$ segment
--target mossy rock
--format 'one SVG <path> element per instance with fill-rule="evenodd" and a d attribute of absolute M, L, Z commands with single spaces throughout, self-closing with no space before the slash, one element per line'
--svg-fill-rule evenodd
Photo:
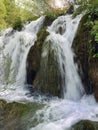
<path fill-rule="evenodd" d="M 89 59 L 89 55 L 88 50 L 89 50 L 89 46 L 90 32 L 89 33 L 90 29 L 85 26 L 85 24 L 87 21 L 88 16 L 86 15 L 84 16 L 83 16 L 81 20 L 78 28 L 77 33 L 73 42 L 73 47 L 76 55 L 75 59 L 78 63 L 80 68 L 79 69 L 83 68 L 82 69 L 83 73 L 80 73 L 80 74 L 82 78 L 83 83 L 85 87 L 85 90 L 87 94 L 91 93 L 92 90 L 90 90 L 89 85 L 90 85 L 89 82 L 90 81 L 88 73 L 89 69 L 89 65 L 88 63 Z M 80 70 L 79 72 L 81 72 Z"/>
<path fill-rule="evenodd" d="M 83 16 L 80 22 L 77 32 L 76 36 L 73 42 L 73 47 L 76 54 L 75 60 L 78 62 L 80 71 L 79 72 L 82 78 L 82 81 L 85 87 L 85 90 L 87 94 L 92 94 L 94 92 L 95 97 L 98 102 L 98 79 L 97 81 L 98 77 L 98 59 L 93 57 L 92 54 L 92 44 L 94 43 L 90 42 L 91 38 L 91 32 L 90 34 L 91 28 L 89 28 L 85 25 L 87 22 L 88 18 L 88 14 L 87 14 Z M 81 71 L 81 67 L 82 69 L 82 74 Z"/>
<path fill-rule="evenodd" d="M 42 28 L 38 33 L 37 35 L 37 39 L 34 45 L 34 46 L 31 47 L 27 57 L 27 69 L 26 67 L 27 73 L 27 84 L 33 84 L 33 80 L 35 79 L 36 75 L 39 70 L 40 66 L 40 61 L 41 57 L 42 47 L 43 44 L 45 39 L 49 34 L 46 30 L 46 28 Z"/>
<path fill-rule="evenodd" d="M 29 127 L 34 125 L 33 123 L 35 123 L 31 120 L 29 119 L 32 118 L 37 110 L 41 109 L 45 106 L 43 104 L 41 105 L 42 104 L 32 103 L 16 103 L 18 102 L 7 103 L 6 101 L 0 100 L 0 130 L 28 130 Z"/>
<path fill-rule="evenodd" d="M 35 89 L 38 89 L 41 93 L 49 96 L 53 96 L 62 97 L 63 85 L 62 87 L 64 80 L 64 76 L 62 76 L 58 59 L 59 58 L 58 53 L 58 49 L 61 49 L 57 46 L 59 45 L 54 44 L 52 40 L 48 40 L 44 42 L 42 52 L 41 60 L 40 65 L 40 69 L 35 79 L 33 84 Z"/>
<path fill-rule="evenodd" d="M 98 122 L 88 121 L 90 120 L 83 120 L 85 121 L 81 121 L 73 126 L 74 129 L 72 130 L 98 130 Z"/>

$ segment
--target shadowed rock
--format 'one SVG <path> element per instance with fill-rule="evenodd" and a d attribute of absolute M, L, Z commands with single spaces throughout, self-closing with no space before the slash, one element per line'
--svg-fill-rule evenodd
<path fill-rule="evenodd" d="M 74 125 L 72 130 L 98 130 L 98 122 L 97 122 L 86 120 L 82 121 L 80 121 L 80 122 Z"/>
<path fill-rule="evenodd" d="M 84 84 L 86 93 L 89 94 L 93 93 L 94 92 L 95 97 L 98 102 L 98 95 L 97 97 L 98 93 L 98 59 L 93 57 L 93 55 L 90 49 L 92 46 L 93 48 L 94 43 L 92 41 L 91 43 L 89 42 L 91 38 L 90 32 L 91 30 L 91 28 L 88 28 L 85 24 L 87 21 L 88 15 L 85 15 L 81 20 L 79 26 L 76 36 L 73 42 L 73 47 L 75 51 L 76 55 L 75 61 L 76 60 L 79 64 L 80 72 L 79 72 L 82 78 L 82 80 Z M 82 67 L 82 72 L 81 70 Z"/>

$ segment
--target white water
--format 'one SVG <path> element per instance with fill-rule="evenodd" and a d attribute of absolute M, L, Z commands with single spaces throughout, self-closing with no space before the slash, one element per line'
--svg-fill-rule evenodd
<path fill-rule="evenodd" d="M 86 97 L 84 96 L 82 99 L 77 102 L 75 102 L 71 100 L 56 100 L 52 101 L 49 103 L 47 103 L 47 104 L 43 110 L 40 110 L 36 112 L 35 117 L 34 117 L 30 120 L 38 119 L 40 122 L 40 118 L 43 122 L 38 124 L 37 126 L 30 129 L 31 130 L 74 130 L 70 128 L 71 126 L 81 120 L 85 120 L 86 119 L 94 121 L 98 121 L 98 106 L 95 101 L 93 97 L 94 96 Z"/>
<path fill-rule="evenodd" d="M 47 41 L 49 40 L 53 41 L 50 43 L 52 44 L 56 54 L 58 56 L 58 60 L 62 74 L 63 75 L 65 75 L 64 83 L 62 84 L 63 88 L 64 99 L 57 99 L 51 100 L 48 102 L 44 102 L 46 103 L 45 107 L 41 110 L 37 111 L 34 117 L 32 117 L 31 121 L 35 119 L 36 118 L 39 122 L 36 126 L 31 128 L 30 130 L 71 130 L 71 126 L 82 119 L 87 119 L 94 120 L 98 121 L 98 106 L 94 99 L 93 95 L 89 96 L 83 95 L 84 92 L 82 83 L 78 74 L 77 66 L 74 63 L 73 59 L 74 55 L 72 50 L 71 48 L 72 42 L 74 38 L 81 16 L 79 16 L 72 20 L 70 15 L 66 15 L 68 16 L 62 16 L 55 20 L 52 25 L 48 28 L 49 33 L 51 34 L 47 37 Z M 26 74 L 26 59 L 28 52 L 30 48 L 34 43 L 36 39 L 36 34 L 41 27 L 42 23 L 43 23 L 44 17 L 42 17 L 36 21 L 33 22 L 26 26 L 24 30 L 20 32 L 16 32 L 12 35 L 10 36 L 6 36 L 7 32 L 11 31 L 7 29 L 5 33 L 5 30 L 2 35 L 0 37 L 0 98 L 6 99 L 8 101 L 18 101 L 33 100 L 33 97 L 29 98 L 24 94 L 27 92 L 24 87 Z M 43 56 L 47 55 L 46 50 L 45 51 Z M 39 121 L 41 120 L 42 122 Z"/>
<path fill-rule="evenodd" d="M 81 18 L 81 15 L 72 20 L 70 15 L 66 15 L 68 16 L 62 16 L 60 17 L 56 20 L 53 23 L 48 29 L 49 33 L 50 31 L 50 35 L 47 39 L 48 42 L 50 40 L 53 44 L 54 50 L 58 49 L 55 51 L 58 56 L 58 62 L 61 69 L 61 70 L 62 77 L 66 77 L 65 78 L 64 84 L 62 84 L 64 97 L 66 100 L 66 98 L 69 99 L 76 100 L 80 99 L 84 92 L 82 83 L 77 71 L 78 71 L 73 59 L 74 55 L 74 54 L 71 47 L 72 43 L 76 33 L 79 22 Z"/>
<path fill-rule="evenodd" d="M 74 54 L 72 49 L 71 46 L 77 30 L 79 22 L 81 18 L 81 15 L 75 18 L 76 19 L 71 19 L 71 16 L 69 15 L 65 16 L 62 16 L 55 20 L 51 26 L 47 28 L 50 33 L 46 40 L 47 42 L 45 43 L 48 43 L 48 41 L 51 41 L 52 46 L 51 51 L 54 50 L 56 56 L 58 56 L 58 62 L 61 70 L 62 76 L 62 78 L 65 74 L 65 78 L 63 84 L 62 82 L 63 88 L 64 99 L 59 99 L 48 102 L 44 108 L 44 109 L 37 111 L 35 115 L 31 120 L 37 119 L 39 121 L 37 122 L 43 121 L 40 123 L 38 123 L 38 125 L 30 129 L 31 130 L 72 130 L 71 126 L 81 120 L 89 119 L 94 121 L 94 120 L 98 121 L 98 116 L 97 118 L 98 110 L 98 106 L 93 96 L 94 95 L 88 96 L 84 95 L 83 97 L 84 91 L 83 86 L 80 78 L 78 74 L 78 71 L 77 66 L 74 62 L 73 57 L 74 59 Z M 43 56 L 45 57 L 47 54 L 48 49 L 47 47 L 43 49 L 42 57 Z"/>
<path fill-rule="evenodd" d="M 9 100 L 17 100 L 21 98 L 28 98 L 26 97 L 25 96 L 25 90 L 24 85 L 26 82 L 26 61 L 27 55 L 31 46 L 33 45 L 36 39 L 36 35 L 38 31 L 39 31 L 43 24 L 44 18 L 45 17 L 42 17 L 35 21 L 34 21 L 24 27 L 23 31 L 19 32 L 18 31 L 13 34 L 12 33 L 10 37 L 11 29 L 8 29 L 3 32 L 2 33 L 0 37 L 0 98 L 3 98 Z"/>

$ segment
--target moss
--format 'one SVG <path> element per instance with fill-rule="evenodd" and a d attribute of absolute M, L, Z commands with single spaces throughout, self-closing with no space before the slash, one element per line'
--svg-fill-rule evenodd
<path fill-rule="evenodd" d="M 64 7 L 66 8 L 60 9 L 55 9 L 51 8 L 48 10 L 46 10 L 44 14 L 51 19 L 54 20 L 59 16 L 62 15 L 64 15 L 68 8 Z"/>
<path fill-rule="evenodd" d="M 34 123 L 32 120 L 30 123 L 30 118 L 32 118 L 36 111 L 43 108 L 44 105 L 42 103 L 42 105 L 35 103 L 24 103 L 26 104 L 14 102 L 12 103 L 7 103 L 6 101 L 0 100 L 0 128 L 1 128 L 0 130 L 14 130 L 12 129 L 17 130 L 27 130 L 27 127 L 29 127 L 29 125 L 35 125 L 31 123 L 33 122 Z"/>
<path fill-rule="evenodd" d="M 35 44 L 38 45 L 40 45 L 40 47 L 43 43 L 45 39 L 49 34 L 46 30 L 46 28 L 43 29 L 42 29 L 38 32 L 37 36 L 37 40 Z"/>
<path fill-rule="evenodd" d="M 88 121 L 90 120 L 83 120 L 85 121 L 81 121 L 73 126 L 74 130 L 97 130 L 98 128 L 98 122 Z"/>
<path fill-rule="evenodd" d="M 14 21 L 12 26 L 14 30 L 16 30 L 21 31 L 23 27 L 23 25 L 22 21 L 20 17 L 19 17 Z"/>

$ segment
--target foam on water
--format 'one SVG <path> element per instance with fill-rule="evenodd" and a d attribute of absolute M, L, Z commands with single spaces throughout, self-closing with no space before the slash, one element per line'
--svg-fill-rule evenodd
<path fill-rule="evenodd" d="M 58 46 L 58 51 L 56 51 L 57 54 L 55 55 L 58 55 L 58 62 L 61 69 L 62 78 L 63 76 L 64 78 L 64 84 L 62 84 L 64 98 L 75 100 L 76 100 L 80 99 L 84 92 L 82 83 L 80 78 L 78 74 L 78 70 L 76 64 L 74 62 L 74 54 L 72 49 L 71 46 L 76 33 L 79 22 L 82 16 L 82 15 L 77 16 L 74 20 L 73 18 L 72 20 L 71 15 L 65 15 L 67 16 L 62 16 L 55 20 L 52 25 L 48 28 L 49 33 L 50 31 L 50 36 L 46 39 L 51 41 L 54 47 L 54 50 L 56 50 Z"/>
<path fill-rule="evenodd" d="M 0 98 L 3 98 L 9 100 L 15 100 L 23 98 L 27 98 L 25 95 L 25 90 L 24 86 L 26 82 L 26 61 L 29 50 L 32 45 L 34 45 L 34 43 L 36 39 L 36 35 L 38 31 L 39 31 L 43 24 L 44 18 L 44 16 L 42 16 L 42 17 L 35 21 L 34 21 L 27 25 L 25 27 L 21 32 L 15 31 L 17 32 L 12 32 L 11 28 L 1 32 L 0 41 Z"/>
<path fill-rule="evenodd" d="M 85 96 L 80 100 L 77 102 L 70 100 L 65 100 L 67 99 L 61 100 L 54 100 L 47 104 L 44 108 L 45 109 L 40 110 L 36 112 L 35 117 L 34 117 L 30 120 L 38 119 L 39 122 L 40 120 L 43 121 L 36 126 L 30 129 L 31 130 L 51 130 L 49 129 L 54 130 L 71 130 L 71 126 L 81 120 L 85 120 L 86 119 L 94 121 L 98 121 L 98 106 L 95 101 L 94 97 L 92 95 L 90 96 Z"/>
<path fill-rule="evenodd" d="M 74 54 L 72 49 L 71 46 L 76 33 L 79 22 L 81 18 L 81 14 L 74 19 L 71 18 L 71 15 L 65 15 L 67 16 L 62 16 L 55 20 L 52 25 L 47 29 L 50 33 L 46 40 L 51 40 L 52 47 L 55 51 L 55 52 L 58 57 L 58 61 L 62 75 L 63 76 L 65 76 L 64 81 L 62 84 L 63 90 L 64 99 L 56 99 L 45 102 L 45 106 L 42 110 L 38 110 L 32 118 L 31 121 L 35 120 L 39 122 L 29 130 L 71 130 L 71 126 L 77 122 L 85 119 L 94 120 L 98 121 L 98 106 L 93 96 L 93 95 L 88 96 L 84 95 L 83 97 L 84 91 L 83 86 L 81 82 L 81 80 L 78 74 L 78 71 L 77 66 L 74 62 L 73 57 L 74 59 Z M 36 39 L 36 35 L 38 31 L 41 27 L 43 23 L 44 19 L 44 17 L 40 17 L 37 21 L 32 22 L 25 27 L 23 31 L 19 32 L 16 32 L 12 33 L 11 29 L 6 31 L 2 32 L 0 38 L 0 97 L 1 99 L 5 99 L 8 101 L 34 101 L 33 97 L 30 97 L 26 96 L 27 90 L 24 88 L 26 80 L 26 61 L 27 55 L 31 46 L 33 45 Z M 45 49 L 43 53 L 42 57 L 43 56 L 47 55 L 48 47 L 46 51 Z M 9 34 L 9 32 L 11 33 L 13 34 Z"/>
<path fill-rule="evenodd" d="M 86 96 L 84 93 L 84 91 L 82 83 L 78 73 L 77 65 L 74 62 L 73 57 L 74 59 L 74 54 L 72 49 L 71 46 L 77 30 L 79 22 L 82 16 L 78 16 L 74 19 L 71 18 L 71 15 L 66 15 L 68 16 L 62 16 L 55 20 L 52 25 L 48 28 L 48 30 L 50 33 L 46 40 L 49 41 L 51 41 L 52 47 L 51 49 L 55 50 L 55 52 L 58 58 L 58 62 L 61 70 L 62 76 L 64 75 L 65 76 L 64 80 L 65 80 L 62 84 L 63 89 L 64 99 L 52 100 L 45 105 L 44 109 L 37 111 L 35 115 L 31 120 L 35 120 L 35 118 L 38 122 L 38 124 L 34 127 L 29 130 L 72 130 L 71 126 L 81 120 L 89 119 L 88 120 L 98 121 L 98 106 L 93 96 L 94 95 Z M 47 47 L 44 51 L 42 56 L 48 55 L 47 54 L 48 49 Z"/>

